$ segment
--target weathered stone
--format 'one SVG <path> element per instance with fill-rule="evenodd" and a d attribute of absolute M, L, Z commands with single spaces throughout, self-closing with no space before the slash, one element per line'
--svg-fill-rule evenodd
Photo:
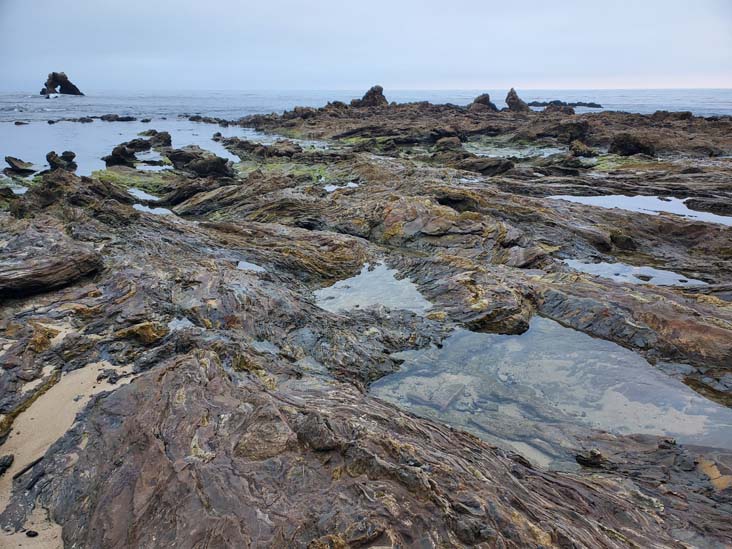
<path fill-rule="evenodd" d="M 68 78 L 64 72 L 53 72 L 48 75 L 46 83 L 40 93 L 42 95 L 48 95 L 56 93 L 81 96 L 84 95 Z"/>
<path fill-rule="evenodd" d="M 511 88 L 509 91 L 505 100 L 509 110 L 515 112 L 530 112 L 531 110 L 529 106 L 520 98 L 514 88 Z"/>
<path fill-rule="evenodd" d="M 383 93 L 383 87 L 376 85 L 369 89 L 360 100 L 355 99 L 351 101 L 351 107 L 361 108 L 364 107 L 380 107 L 387 106 L 388 102 Z"/>
<path fill-rule="evenodd" d="M 491 102 L 489 94 L 485 93 L 480 95 L 476 97 L 473 101 L 468 107 L 469 110 L 474 112 L 489 111 L 497 112 L 498 110 L 495 104 Z"/>

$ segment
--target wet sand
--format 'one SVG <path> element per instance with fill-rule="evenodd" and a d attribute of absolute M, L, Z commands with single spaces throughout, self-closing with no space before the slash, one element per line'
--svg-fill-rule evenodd
<path fill-rule="evenodd" d="M 104 370 L 113 366 L 106 362 L 97 362 L 63 375 L 58 382 L 32 403 L 28 409 L 19 415 L 14 422 L 12 431 L 5 442 L 0 448 L 0 455 L 12 454 L 14 458 L 13 464 L 0 478 L 0 511 L 4 510 L 10 500 L 13 476 L 35 461 L 43 457 L 50 446 L 70 429 L 74 422 L 77 414 L 85 407 L 93 395 L 103 392 L 113 390 L 122 384 L 129 382 L 132 378 L 124 378 L 114 385 L 110 384 L 107 380 L 97 381 L 98 375 Z M 29 539 L 23 532 L 0 537 L 0 546 L 43 547 L 60 547 L 60 527 L 49 522 L 44 511 L 36 509 L 31 521 L 26 523 L 25 528 L 39 531 L 39 537 Z"/>

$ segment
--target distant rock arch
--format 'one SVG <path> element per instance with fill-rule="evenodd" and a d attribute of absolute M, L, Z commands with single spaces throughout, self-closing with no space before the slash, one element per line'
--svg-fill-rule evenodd
<path fill-rule="evenodd" d="M 64 72 L 53 72 L 48 75 L 46 83 L 40 93 L 42 95 L 48 95 L 57 93 L 82 96 L 84 95 L 77 86 L 72 83 Z"/>

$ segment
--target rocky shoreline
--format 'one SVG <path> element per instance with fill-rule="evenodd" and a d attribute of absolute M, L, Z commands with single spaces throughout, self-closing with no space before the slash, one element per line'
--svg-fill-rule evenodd
<path fill-rule="evenodd" d="M 355 101 L 232 120 L 198 117 L 201 124 L 237 125 L 287 137 L 268 145 L 219 135 L 213 137 L 241 160 L 236 164 L 196 147 L 172 148 L 169 134 L 152 130 L 111 150 L 104 169 L 88 177 L 76 177 L 73 152 L 53 156 L 52 170 L 28 179 L 28 164 L 10 156 L 7 176 L 28 190 L 23 194 L 0 190 L 0 361 L 0 464 L 11 462 L 0 476 L 0 524 L 8 538 L 26 532 L 41 509 L 66 547 L 212 547 L 256 545 L 286 547 L 724 547 L 732 543 L 732 450 L 679 443 L 666 436 L 619 434 L 578 426 L 561 447 L 576 463 L 570 471 L 541 466 L 522 454 L 375 398 L 368 387 L 401 368 L 403 351 L 442 347 L 456 328 L 495 334 L 525 334 L 536 317 L 618 344 L 664 374 L 681 380 L 719 409 L 732 406 L 732 224 L 724 224 L 732 194 L 732 119 L 663 112 L 647 115 L 610 112 L 576 115 L 568 104 L 533 112 L 513 89 L 503 112 L 485 94 L 468 106 L 389 103 L 378 85 Z M 331 309 L 318 300 L 322 289 L 364 273 L 364 265 L 385 265 L 400 281 L 410 281 L 429 306 L 410 308 L 402 295 L 383 305 Z M 657 268 L 700 283 L 693 286 L 624 283 L 569 267 L 567 260 Z M 579 200 L 591 197 L 657 198 L 677 207 L 676 213 L 578 203 L 558 196 Z M 94 380 L 78 401 L 64 390 L 68 377 L 93 372 Z M 425 403 L 460 413 L 460 389 Z M 72 426 L 44 412 L 52 398 L 59 407 L 79 413 Z M 24 426 L 41 417 L 50 434 L 43 439 Z M 161 171 L 139 170 L 146 161 L 167 167 Z M 491 426 L 495 432 L 511 432 L 508 424 Z M 151 162 L 138 156 L 152 152 L 160 156 Z"/>

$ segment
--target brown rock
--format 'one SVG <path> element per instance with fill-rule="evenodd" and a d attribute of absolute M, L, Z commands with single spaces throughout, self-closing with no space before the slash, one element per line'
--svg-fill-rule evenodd
<path fill-rule="evenodd" d="M 529 106 L 520 98 L 514 88 L 511 88 L 507 95 L 506 100 L 507 105 L 509 110 L 515 112 L 530 112 L 531 110 Z"/>
<path fill-rule="evenodd" d="M 361 108 L 364 107 L 383 107 L 388 105 L 388 102 L 383 93 L 383 88 L 379 84 L 369 89 L 360 100 L 355 99 L 351 101 L 351 107 Z"/>
<path fill-rule="evenodd" d="M 0 251 L 0 295 L 15 297 L 46 291 L 72 283 L 82 277 L 98 271 L 103 265 L 98 253 L 86 246 L 76 243 L 60 232 L 52 230 L 39 231 L 30 227 L 12 240 Z"/>

